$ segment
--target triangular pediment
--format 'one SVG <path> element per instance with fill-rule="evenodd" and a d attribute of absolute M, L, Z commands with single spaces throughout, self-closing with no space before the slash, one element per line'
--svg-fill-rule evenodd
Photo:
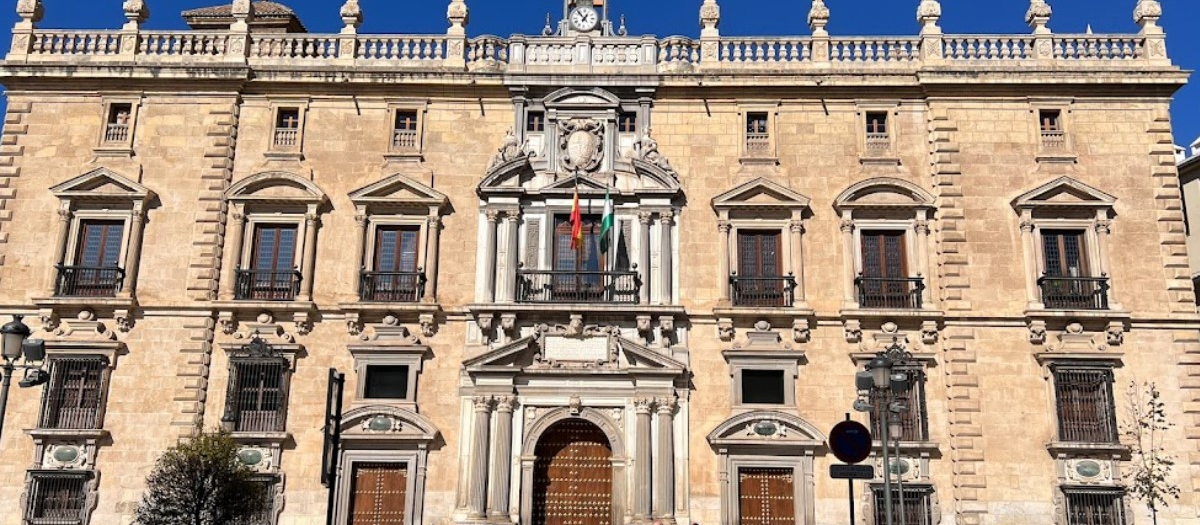
<path fill-rule="evenodd" d="M 1103 208 L 1112 207 L 1118 199 L 1109 194 L 1070 177 L 1063 176 L 1053 180 L 1019 196 L 1012 201 L 1014 208 L 1019 209 L 1025 209 L 1041 207 L 1098 207 Z"/>
<path fill-rule="evenodd" d="M 51 192 L 60 198 L 69 199 L 110 199 L 145 200 L 151 197 L 154 193 L 144 186 L 107 168 L 99 168 L 49 188 Z"/>
<path fill-rule="evenodd" d="M 798 447 L 804 449 L 811 449 L 821 447 L 826 439 L 825 435 L 816 427 L 797 415 L 776 411 L 760 410 L 743 413 L 730 418 L 719 425 L 707 436 L 708 443 L 715 447 L 748 446 L 777 446 Z"/>
<path fill-rule="evenodd" d="M 379 204 L 442 207 L 448 203 L 447 196 L 436 190 L 402 174 L 395 174 L 386 178 L 354 191 L 349 194 L 350 201 L 360 205 Z"/>
<path fill-rule="evenodd" d="M 580 194 L 602 194 L 606 191 L 610 191 L 614 194 L 619 194 L 620 190 L 610 185 L 591 176 L 581 176 L 577 178 L 571 177 L 564 178 L 546 186 L 539 190 L 543 193 L 571 193 L 575 192 L 577 187 Z"/>
<path fill-rule="evenodd" d="M 801 209 L 809 207 L 811 199 L 787 187 L 764 178 L 758 178 L 740 185 L 714 198 L 712 202 L 713 208 L 719 210 L 741 208 L 774 208 Z"/>
<path fill-rule="evenodd" d="M 593 335 L 566 335 L 567 331 L 558 326 L 540 334 L 527 336 L 464 361 L 464 367 L 468 372 L 495 371 L 502 369 L 529 373 L 548 372 L 559 373 L 575 371 L 581 373 L 602 370 L 621 370 L 629 373 L 648 372 L 671 374 L 683 374 L 687 365 L 675 359 L 609 331 L 595 330 Z"/>

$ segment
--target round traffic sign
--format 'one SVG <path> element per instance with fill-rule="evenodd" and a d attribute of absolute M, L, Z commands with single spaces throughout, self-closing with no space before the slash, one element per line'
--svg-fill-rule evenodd
<path fill-rule="evenodd" d="M 868 458 L 872 449 L 872 437 L 869 430 L 863 425 L 855 421 L 844 421 L 837 424 L 830 433 L 829 438 L 830 447 L 835 457 L 847 464 L 857 464 Z"/>

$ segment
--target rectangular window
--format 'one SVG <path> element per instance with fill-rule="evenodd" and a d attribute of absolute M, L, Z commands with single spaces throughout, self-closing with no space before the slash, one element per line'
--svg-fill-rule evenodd
<path fill-rule="evenodd" d="M 597 215 L 582 215 L 582 246 L 577 250 L 572 248 L 572 225 L 569 216 L 555 216 L 554 268 L 556 271 L 579 272 L 602 272 L 606 270 L 607 254 L 600 250 L 601 217 Z"/>
<path fill-rule="evenodd" d="M 235 525 L 271 525 L 276 514 L 275 510 L 275 494 L 277 485 L 279 481 L 278 477 L 269 475 L 267 476 L 257 476 L 251 479 L 251 483 L 255 484 L 260 489 L 265 501 L 259 511 L 249 518 L 239 522 Z"/>
<path fill-rule="evenodd" d="M 56 295 L 76 297 L 111 297 L 116 295 L 123 283 L 124 273 L 120 265 L 120 258 L 123 245 L 124 222 L 109 220 L 84 220 L 79 223 L 75 252 L 71 264 L 60 267 L 58 279 L 56 283 Z"/>
<path fill-rule="evenodd" d="M 237 432 L 282 432 L 285 428 L 289 371 L 289 363 L 283 358 L 235 358 L 231 363 L 230 376 L 227 393 L 225 421 L 231 425 L 231 430 Z"/>
<path fill-rule="evenodd" d="M 928 441 L 928 433 L 927 412 L 925 404 L 925 372 L 920 369 L 901 369 L 896 371 L 905 374 L 907 378 L 905 391 L 899 396 L 908 409 L 899 414 L 903 429 L 900 440 L 914 442 Z M 882 430 L 881 423 L 887 420 L 882 420 L 880 416 L 887 408 L 882 405 L 882 400 L 875 391 L 871 390 L 871 404 L 873 408 L 871 414 L 871 430 L 874 436 L 882 436 Z"/>
<path fill-rule="evenodd" d="M 932 487 L 924 486 L 905 486 L 902 492 L 896 488 L 892 488 L 892 523 L 905 523 L 909 525 L 933 525 L 932 491 Z M 872 485 L 875 525 L 882 525 L 888 523 L 884 487 Z"/>
<path fill-rule="evenodd" d="M 738 468 L 739 525 L 777 525 L 795 523 L 795 480 L 794 470 L 789 468 Z"/>
<path fill-rule="evenodd" d="M 737 275 L 732 278 L 734 306 L 761 307 L 792 307 L 794 279 L 782 275 L 783 262 L 782 257 L 781 234 L 778 230 L 763 231 L 739 230 L 737 235 L 738 247 Z"/>
<path fill-rule="evenodd" d="M 1085 277 L 1089 276 L 1084 247 L 1084 230 L 1043 230 L 1042 234 L 1046 275 L 1057 277 Z"/>
<path fill-rule="evenodd" d="M 877 152 L 886 151 L 890 146 L 890 138 L 888 128 L 888 112 L 868 112 L 866 115 L 866 145 L 868 152 Z"/>
<path fill-rule="evenodd" d="M 25 516 L 26 522 L 33 525 L 73 525 L 83 523 L 86 500 L 86 489 L 89 474 L 80 472 L 40 472 L 32 474 L 28 495 L 29 500 Z"/>
<path fill-rule="evenodd" d="M 618 118 L 618 132 L 625 134 L 634 134 L 638 132 L 637 119 L 637 114 L 632 112 L 622 112 Z"/>
<path fill-rule="evenodd" d="M 405 524 L 408 477 L 407 465 L 402 463 L 355 463 L 351 472 L 350 509 L 349 525 Z"/>
<path fill-rule="evenodd" d="M 392 146 L 393 150 L 413 150 L 417 149 L 418 143 L 418 115 L 416 111 L 410 110 L 397 110 L 395 116 Z"/>
<path fill-rule="evenodd" d="M 249 269 L 239 272 L 237 287 L 237 299 L 274 300 L 293 300 L 298 292 L 300 280 L 296 267 L 298 228 L 296 224 L 260 224 L 255 226 Z"/>
<path fill-rule="evenodd" d="M 110 144 L 120 144 L 129 141 L 129 132 L 131 127 L 132 111 L 132 104 L 126 103 L 114 103 L 109 106 L 109 113 L 107 117 L 104 138 L 104 142 Z"/>
<path fill-rule="evenodd" d="M 545 131 L 546 122 L 544 112 L 531 111 L 527 113 L 526 122 L 526 131 L 528 132 L 541 133 Z"/>
<path fill-rule="evenodd" d="M 746 149 L 749 154 L 767 154 L 770 150 L 770 137 L 768 125 L 768 114 L 764 112 L 753 112 L 747 113 L 746 122 Z"/>
<path fill-rule="evenodd" d="M 43 391 L 42 407 L 39 428 L 48 429 L 100 429 L 100 418 L 105 386 L 104 382 L 107 363 L 103 357 L 56 357 L 50 359 L 50 382 Z"/>
<path fill-rule="evenodd" d="M 361 298 L 366 301 L 399 302 L 417 302 L 423 293 L 424 278 L 418 266 L 418 252 L 420 228 L 416 226 L 381 226 L 376 229 L 374 250 L 373 270 L 364 273 L 361 288 Z"/>
<path fill-rule="evenodd" d="M 785 372 L 781 370 L 753 370 L 747 369 L 741 371 L 741 404 L 757 404 L 782 405 L 787 402 Z"/>
<path fill-rule="evenodd" d="M 399 365 L 368 365 L 366 369 L 366 375 L 364 393 L 364 399 L 408 399 L 409 366 Z"/>
<path fill-rule="evenodd" d="M 281 108 L 277 110 L 276 121 L 273 145 L 277 147 L 291 148 L 298 145 L 298 136 L 300 124 L 300 112 L 299 108 Z"/>
<path fill-rule="evenodd" d="M 906 256 L 906 240 L 904 231 L 893 230 L 873 231 L 861 231 L 861 254 L 862 266 L 861 275 L 858 281 L 859 303 L 862 308 L 910 309 L 921 308 L 921 294 L 923 283 L 922 279 L 909 277 Z"/>
<path fill-rule="evenodd" d="M 1062 120 L 1062 114 L 1061 110 L 1053 110 L 1043 109 L 1038 112 L 1040 133 L 1043 150 L 1061 151 L 1066 149 L 1066 136 Z"/>
<path fill-rule="evenodd" d="M 1111 368 L 1054 367 L 1054 377 L 1059 436 L 1059 440 L 1065 442 L 1098 443 L 1112 444 L 1118 442 L 1114 399 L 1112 391 L 1113 375 Z"/>
<path fill-rule="evenodd" d="M 1125 513 L 1124 491 L 1120 489 L 1101 489 L 1063 488 L 1065 499 L 1067 525 L 1124 525 L 1128 524 Z"/>
<path fill-rule="evenodd" d="M 1042 230 L 1044 265 L 1044 275 L 1038 281 L 1042 296 L 1042 302 L 1047 308 L 1056 309 L 1101 310 L 1108 308 L 1107 290 L 1108 282 L 1106 277 L 1092 277 L 1089 267 L 1085 241 L 1085 233 L 1081 230 Z"/>

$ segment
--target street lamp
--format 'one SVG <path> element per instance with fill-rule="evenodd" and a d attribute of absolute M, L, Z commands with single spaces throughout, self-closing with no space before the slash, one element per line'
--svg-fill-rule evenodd
<path fill-rule="evenodd" d="M 868 397 L 874 392 L 876 402 L 872 407 L 862 399 L 855 402 L 855 409 L 860 411 L 873 410 L 881 433 L 880 439 L 884 472 L 884 500 L 886 525 L 893 525 L 893 496 L 891 488 L 891 462 L 889 456 L 889 445 L 892 441 L 890 436 L 896 436 L 896 457 L 899 458 L 899 443 L 903 433 L 903 427 L 900 420 L 900 413 L 908 409 L 905 403 L 897 398 L 907 390 L 907 374 L 895 371 L 896 367 L 910 361 L 913 355 L 906 351 L 896 338 L 893 343 L 875 356 L 865 367 L 865 371 L 856 374 L 856 384 L 860 392 L 865 392 Z"/>
<path fill-rule="evenodd" d="M 2 370 L 3 374 L 0 384 L 0 437 L 2 434 L 8 395 L 14 371 L 19 367 L 32 372 L 20 384 L 21 388 L 26 388 L 40 385 L 48 381 L 49 375 L 41 369 L 40 363 L 45 359 L 45 348 L 44 341 L 37 339 L 28 339 L 32 332 L 30 328 L 22 322 L 23 316 L 14 315 L 12 321 L 0 327 L 0 354 L 3 358 Z M 24 357 L 24 364 L 20 365 L 14 363 Z M 38 362 L 36 366 L 28 363 Z"/>

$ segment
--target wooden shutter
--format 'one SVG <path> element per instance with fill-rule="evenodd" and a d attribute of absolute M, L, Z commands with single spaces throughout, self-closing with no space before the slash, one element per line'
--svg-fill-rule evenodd
<path fill-rule="evenodd" d="M 1052 230 L 1044 230 L 1042 233 L 1045 263 L 1045 273 L 1050 276 L 1061 277 L 1085 277 L 1089 276 L 1086 257 L 1084 255 L 1084 232 L 1080 231 Z"/>
<path fill-rule="evenodd" d="M 40 427 L 50 429 L 92 429 L 99 428 L 99 415 L 103 395 L 106 360 L 100 357 L 87 357 L 83 358 L 55 358 L 51 360 L 51 380 L 43 394 L 43 406 Z"/>
<path fill-rule="evenodd" d="M 254 248 L 251 266 L 254 270 L 275 271 L 286 271 L 294 269 L 297 246 L 297 227 L 293 225 L 258 225 L 255 231 Z"/>
<path fill-rule="evenodd" d="M 119 258 L 121 249 L 124 224 L 122 221 L 81 221 L 80 234 L 74 265 L 95 268 L 111 268 L 119 266 Z"/>
<path fill-rule="evenodd" d="M 765 468 L 738 468 L 740 525 L 779 525 L 795 523 L 794 474 L 793 469 Z"/>
<path fill-rule="evenodd" d="M 1115 409 L 1111 386 L 1113 379 L 1111 370 L 1063 367 L 1054 369 L 1057 408 L 1059 424 L 1059 439 L 1066 442 L 1113 443 L 1117 441 L 1115 417 Z"/>
<path fill-rule="evenodd" d="M 288 367 L 286 362 L 280 359 L 239 359 L 233 363 L 228 395 L 230 415 L 234 418 L 236 431 L 274 432 L 283 430 L 284 426 L 286 402 L 286 375 Z"/>
<path fill-rule="evenodd" d="M 908 277 L 908 273 L 906 260 L 905 235 L 903 231 L 863 231 L 861 235 L 862 243 L 862 272 L 865 277 L 872 278 L 895 278 L 902 279 Z"/>
<path fill-rule="evenodd" d="M 415 226 L 389 226 L 377 228 L 375 250 L 375 272 L 381 272 L 396 273 L 403 272 L 407 273 L 416 272 L 418 267 L 417 260 L 419 245 L 419 238 L 420 228 Z"/>
<path fill-rule="evenodd" d="M 781 238 L 779 231 L 738 231 L 739 257 L 739 277 L 777 277 L 781 276 L 780 268 L 782 267 Z"/>
<path fill-rule="evenodd" d="M 407 465 L 396 463 L 356 463 L 353 468 L 350 501 L 350 525 L 401 525 L 405 524 L 408 478 Z"/>

